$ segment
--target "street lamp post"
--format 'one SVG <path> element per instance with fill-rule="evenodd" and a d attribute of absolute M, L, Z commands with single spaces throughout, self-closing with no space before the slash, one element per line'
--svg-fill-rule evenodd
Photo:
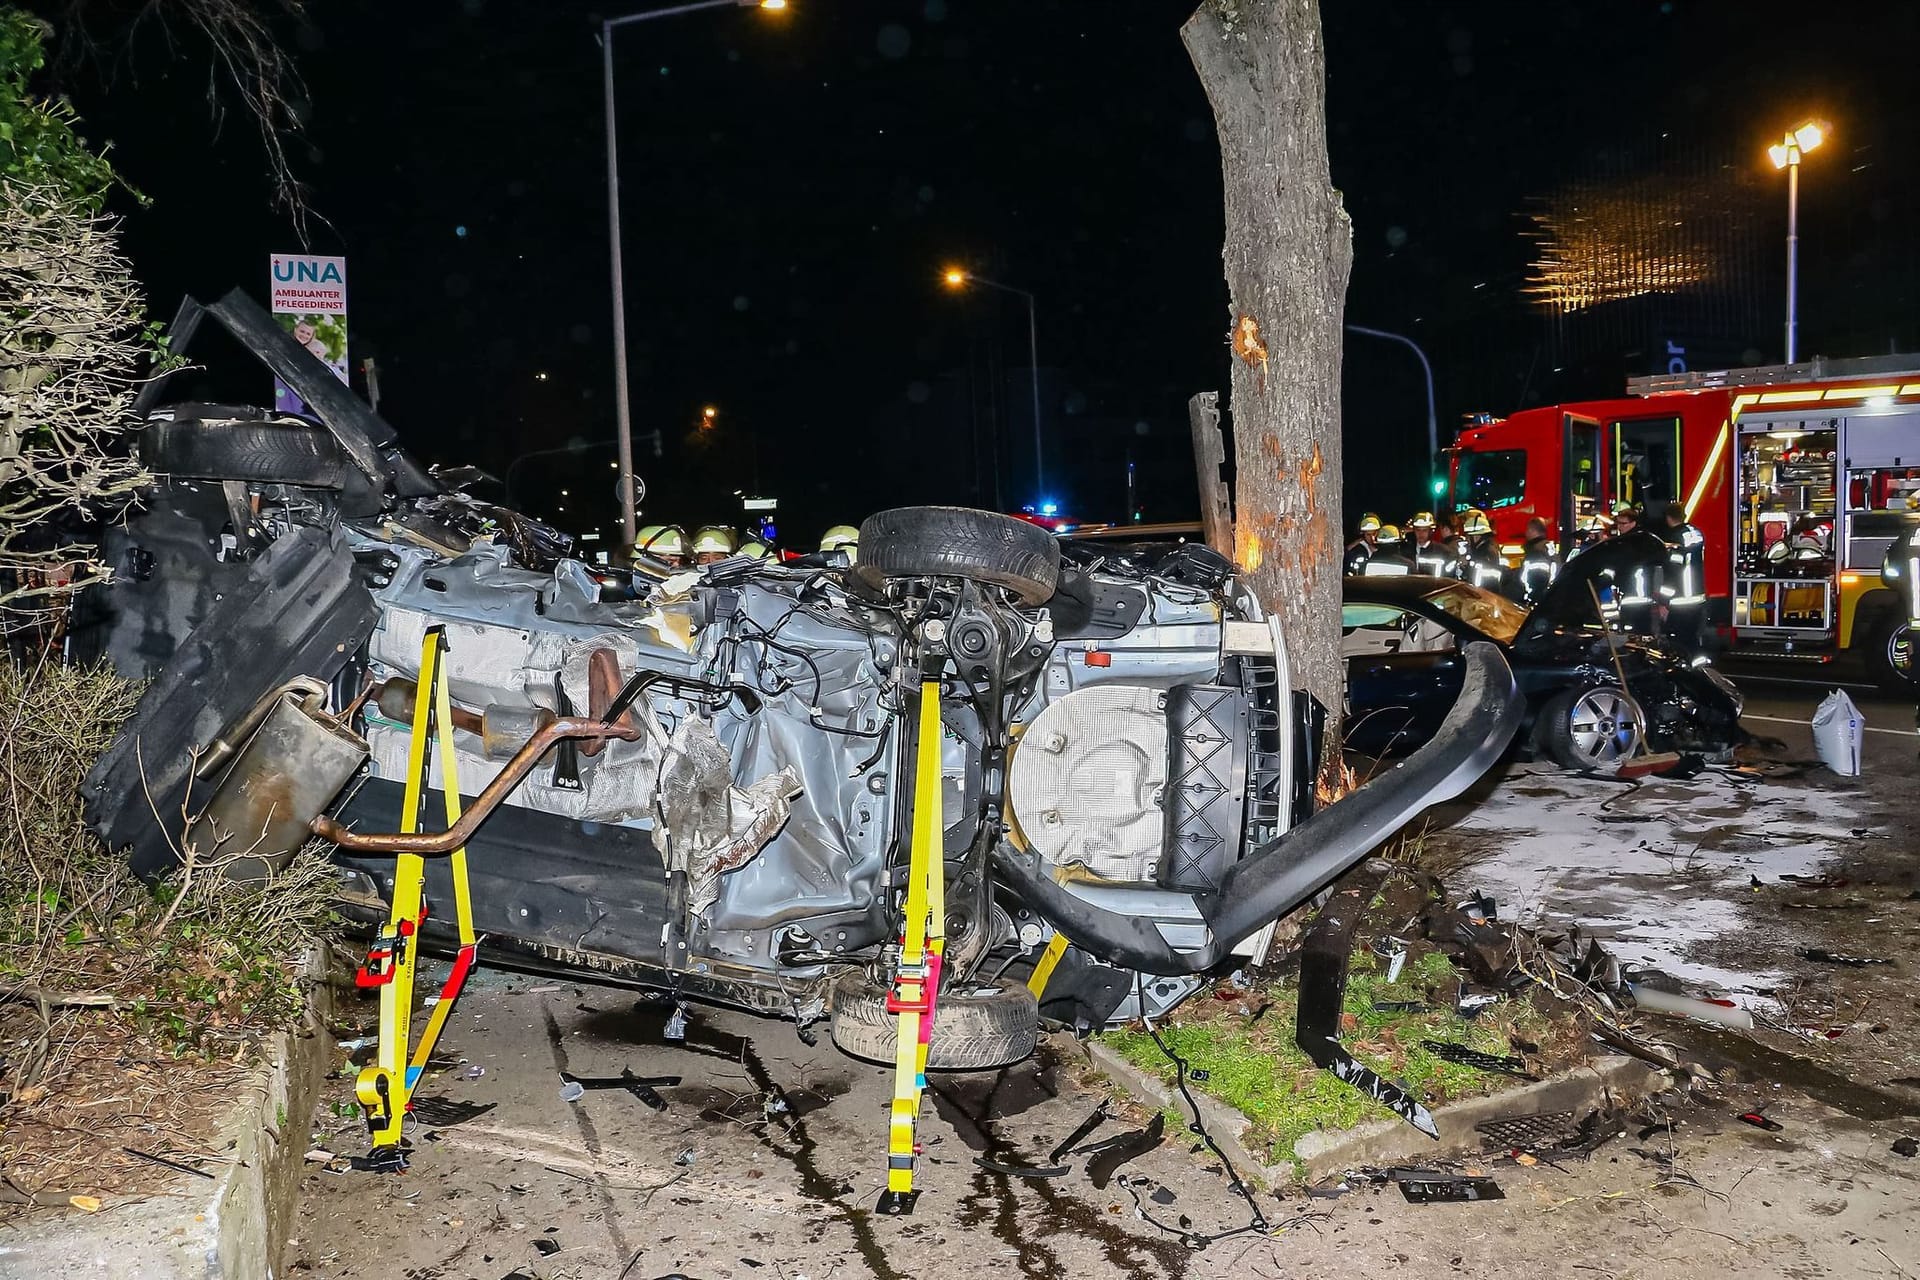
<path fill-rule="evenodd" d="M 943 280 L 950 287 L 958 289 L 974 283 L 1020 296 L 1025 300 L 1029 315 L 1029 328 L 1035 462 L 1035 501 L 1040 500 L 1045 491 L 1040 379 L 1037 356 L 1037 307 L 1035 295 L 1031 292 L 955 268 L 949 268 L 943 274 Z"/>
<path fill-rule="evenodd" d="M 1817 148 L 1831 131 L 1831 125 L 1810 120 L 1783 135 L 1782 140 L 1769 147 L 1768 153 L 1776 168 L 1785 168 L 1788 172 L 1787 284 L 1785 336 L 1785 361 L 1789 364 L 1796 362 L 1797 346 L 1797 255 L 1798 173 L 1803 153 Z"/>
<path fill-rule="evenodd" d="M 1343 328 L 1351 332 L 1404 344 L 1414 353 L 1422 368 L 1425 380 L 1427 407 L 1427 434 L 1429 445 L 1429 466 L 1438 458 L 1437 432 L 1437 419 L 1433 380 L 1430 363 L 1418 344 L 1404 335 L 1346 323 Z"/>
<path fill-rule="evenodd" d="M 786 9 L 787 0 L 697 0 L 603 20 L 600 34 L 603 56 L 603 71 L 613 327 L 620 506 L 623 533 L 626 545 L 635 543 L 638 528 L 629 393 L 617 147 L 613 33 L 616 27 L 722 7 L 754 7 L 772 10 Z"/>

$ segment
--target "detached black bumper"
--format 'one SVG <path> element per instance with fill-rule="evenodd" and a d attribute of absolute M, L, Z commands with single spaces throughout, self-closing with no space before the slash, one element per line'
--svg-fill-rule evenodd
<path fill-rule="evenodd" d="M 1185 953 L 1172 948 L 1152 922 L 1095 906 L 1069 893 L 1042 872 L 1036 855 L 1003 845 L 994 854 L 994 867 L 1014 891 L 1072 941 L 1110 963 L 1161 976 L 1203 972 L 1224 960 L 1238 943 L 1303 902 L 1356 863 L 1422 810 L 1462 793 L 1500 758 L 1519 726 L 1525 708 L 1504 657 L 1493 643 L 1472 643 L 1464 652 L 1466 671 L 1460 696 L 1439 731 L 1419 751 L 1279 838 L 1255 850 L 1227 872 L 1217 893 L 1195 898 L 1210 935 L 1206 945 Z"/>

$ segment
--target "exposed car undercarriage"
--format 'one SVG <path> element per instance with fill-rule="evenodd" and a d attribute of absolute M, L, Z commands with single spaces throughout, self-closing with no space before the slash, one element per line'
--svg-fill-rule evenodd
<path fill-rule="evenodd" d="M 947 954 L 931 1066 L 993 1066 L 1028 1052 L 1039 1016 L 1079 1029 L 1167 1009 L 1280 916 L 1299 906 L 1421 810 L 1466 788 L 1508 745 L 1521 716 L 1510 674 L 1494 645 L 1469 645 L 1464 691 L 1435 739 L 1347 797 L 1316 812 L 1311 795 L 1316 707 L 1289 689 L 1284 641 L 1220 559 L 1203 550 L 1154 565 L 1063 563 L 1053 537 L 1022 521 L 958 508 L 902 508 L 867 520 L 857 563 L 822 555 L 788 565 L 733 559 L 683 573 L 640 561 L 633 590 L 614 599 L 551 531 L 452 491 L 400 454 L 393 432 L 341 388 L 314 387 L 307 356 L 232 295 L 211 310 L 313 405 L 339 465 L 302 483 L 220 470 L 237 424 L 273 445 L 266 423 L 176 410 L 165 438 L 201 475 L 173 471 L 121 549 L 150 568 L 105 624 L 107 653 L 158 673 L 131 725 L 91 778 L 91 820 L 148 872 L 166 866 L 182 834 L 160 830 L 154 813 L 192 813 L 186 840 L 246 852 L 228 874 L 257 874 L 289 859 L 311 831 L 335 843 L 347 906 L 382 916 L 396 850 L 429 853 L 428 898 L 450 894 L 444 852 L 465 843 L 478 928 L 545 960 L 807 1023 L 830 1018 L 837 1044 L 867 1057 L 892 1044 L 880 1013 L 898 955 L 907 836 L 914 812 L 915 715 L 924 680 L 938 688 Z M 463 820 L 453 832 L 397 835 L 424 639 L 444 635 Z M 1073 943 L 1035 1001 L 1024 980 L 1057 932 Z"/>

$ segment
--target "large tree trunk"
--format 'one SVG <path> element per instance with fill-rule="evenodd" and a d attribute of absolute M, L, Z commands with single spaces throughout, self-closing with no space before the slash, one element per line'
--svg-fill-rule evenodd
<path fill-rule="evenodd" d="M 1346 676 L 1339 652 L 1341 567 L 1341 369 L 1343 306 L 1352 253 L 1350 223 L 1331 181 L 1326 140 L 1324 51 L 1317 0 L 1205 0 L 1182 29 L 1183 40 L 1213 108 L 1222 156 L 1225 203 L 1224 266 L 1230 293 L 1230 409 L 1236 471 L 1234 557 L 1263 604 L 1279 617 L 1288 643 L 1295 682 L 1329 708 L 1329 734 L 1322 770 L 1322 795 L 1337 790 L 1339 725 Z"/>

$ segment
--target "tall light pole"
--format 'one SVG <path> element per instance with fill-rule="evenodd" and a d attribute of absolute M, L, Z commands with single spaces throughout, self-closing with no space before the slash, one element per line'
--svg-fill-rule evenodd
<path fill-rule="evenodd" d="M 613 31 L 620 26 L 723 7 L 749 7 L 777 10 L 786 9 L 788 0 L 696 0 L 603 20 L 600 33 L 603 55 L 603 92 L 604 96 L 614 354 L 620 507 L 624 544 L 633 545 L 637 534 L 637 498 L 633 460 L 631 413 L 628 370 L 617 147 Z"/>
<path fill-rule="evenodd" d="M 1343 327 L 1348 331 L 1376 338 L 1402 343 L 1413 352 L 1422 367 L 1425 380 L 1427 407 L 1427 434 L 1429 445 L 1429 466 L 1433 465 L 1438 456 L 1437 433 L 1437 418 L 1433 379 L 1430 364 L 1419 344 L 1404 335 L 1346 323 Z"/>
<path fill-rule="evenodd" d="M 1785 361 L 1789 364 L 1796 362 L 1797 342 L 1797 254 L 1798 172 L 1803 153 L 1818 148 L 1831 131 L 1831 126 L 1823 122 L 1810 120 L 1784 134 L 1781 141 L 1770 146 L 1767 153 L 1776 167 L 1788 170 L 1787 288 L 1785 335 Z"/>
<path fill-rule="evenodd" d="M 1029 328 L 1035 462 L 1035 500 L 1040 501 L 1045 491 L 1040 381 L 1037 357 L 1037 305 L 1034 293 L 956 268 L 948 268 L 942 274 L 943 282 L 952 289 L 960 289 L 976 284 L 1024 297 L 1029 315 Z"/>

